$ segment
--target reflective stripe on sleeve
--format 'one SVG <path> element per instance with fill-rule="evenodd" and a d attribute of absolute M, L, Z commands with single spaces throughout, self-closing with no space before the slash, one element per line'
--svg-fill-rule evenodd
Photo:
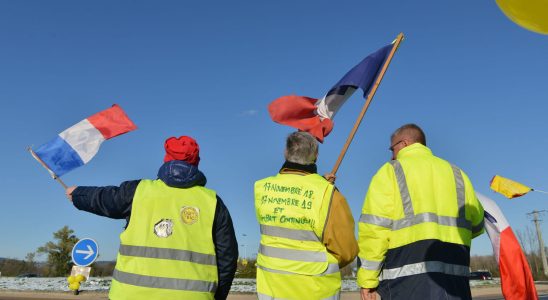
<path fill-rule="evenodd" d="M 327 262 L 327 256 L 325 252 L 300 250 L 288 249 L 266 246 L 260 243 L 259 253 L 266 256 L 290 260 L 306 262 Z"/>
<path fill-rule="evenodd" d="M 166 259 L 184 261 L 207 265 L 216 265 L 216 259 L 215 255 L 206 254 L 185 250 L 162 248 L 140 246 L 124 245 L 120 245 L 119 253 L 122 255 L 127 256 L 144 257 L 149 258 Z"/>
<path fill-rule="evenodd" d="M 319 241 L 319 239 L 313 231 L 295 229 L 291 229 L 282 227 L 268 225 L 260 224 L 260 232 L 265 235 L 285 238 L 302 241 Z"/>
<path fill-rule="evenodd" d="M 382 217 L 369 214 L 362 214 L 360 217 L 359 222 L 376 225 L 379 226 L 391 229 L 392 227 L 392 220 L 387 218 Z"/>
<path fill-rule="evenodd" d="M 149 276 L 128 273 L 115 269 L 113 275 L 114 279 L 122 283 L 143 287 L 154 288 L 178 290 L 205 292 L 215 292 L 217 288 L 217 284 L 215 282 L 211 282 L 199 280 L 195 280 L 172 278 Z"/>
<path fill-rule="evenodd" d="M 373 261 L 367 260 L 361 257 L 360 258 L 361 264 L 361 268 L 372 271 L 378 271 L 382 268 L 383 262 L 384 261 Z"/>

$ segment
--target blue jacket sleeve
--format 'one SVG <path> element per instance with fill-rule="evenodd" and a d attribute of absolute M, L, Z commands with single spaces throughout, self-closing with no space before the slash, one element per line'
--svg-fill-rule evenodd
<path fill-rule="evenodd" d="M 74 206 L 80 210 L 86 211 L 97 215 L 115 219 L 128 219 L 131 213 L 132 202 L 138 183 L 139 185 L 140 180 L 123 182 L 119 187 L 114 186 L 98 187 L 92 187 L 80 186 L 75 189 L 72 194 L 72 199 Z"/>
<path fill-rule="evenodd" d="M 217 196 L 217 203 L 213 227 L 213 231 L 212 235 L 215 247 L 218 272 L 218 287 L 215 296 L 215 300 L 223 300 L 227 298 L 237 268 L 238 250 L 238 245 L 231 217 L 228 210 L 219 196 Z"/>

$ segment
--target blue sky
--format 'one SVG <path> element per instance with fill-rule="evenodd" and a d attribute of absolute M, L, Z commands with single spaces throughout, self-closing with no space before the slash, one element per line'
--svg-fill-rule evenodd
<path fill-rule="evenodd" d="M 140 129 L 104 143 L 92 162 L 63 176 L 67 185 L 116 185 L 126 180 L 155 177 L 164 157 L 163 142 L 169 136 L 191 135 L 201 144 L 201 170 L 208 176 L 208 187 L 216 190 L 231 211 L 240 244 L 245 245 L 248 256 L 256 252 L 259 236 L 253 205 L 253 181 L 275 174 L 283 162 L 284 139 L 293 129 L 271 122 L 265 106 L 276 98 L 291 93 L 321 98 L 348 70 L 367 55 L 392 41 L 400 31 L 406 35 L 338 172 L 337 186 L 346 197 L 357 220 L 372 175 L 391 156 L 387 149 L 391 132 L 404 123 L 415 122 L 424 128 L 430 149 L 465 170 L 478 191 L 496 200 L 515 231 L 533 225 L 525 213 L 548 208 L 548 195 L 533 193 L 510 201 L 488 189 L 491 176 L 500 174 L 542 190 L 548 190 L 547 166 L 548 37 L 522 29 L 505 17 L 494 1 L 426 1 L 220 1 L 216 3 L 193 1 L 0 1 L 0 100 L 3 108 L 0 123 L 3 139 L 0 158 L 2 168 L 0 196 L 0 257 L 20 258 L 52 239 L 52 233 L 67 224 L 80 238 L 89 237 L 98 241 L 102 260 L 114 260 L 125 221 L 104 218 L 76 210 L 65 197 L 62 189 L 24 149 L 45 143 L 70 126 L 114 103 L 120 104 Z M 319 171 L 324 174 L 332 168 L 364 101 L 357 92 L 335 117 L 335 129 L 320 148 Z M 492 254 L 488 238 L 484 235 L 473 242 L 472 254 Z M 548 225 L 545 221 L 541 227 L 548 240 Z"/>

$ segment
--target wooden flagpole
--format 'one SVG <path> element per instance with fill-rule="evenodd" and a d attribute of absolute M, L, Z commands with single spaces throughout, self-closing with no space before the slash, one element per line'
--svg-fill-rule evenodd
<path fill-rule="evenodd" d="M 27 147 L 27 149 L 29 152 L 33 157 L 35 159 L 49 172 L 53 179 L 54 179 L 62 185 L 64 189 L 67 189 L 68 187 L 44 162 L 40 159 L 32 149 L 31 147 Z"/>
<path fill-rule="evenodd" d="M 334 167 L 331 172 L 332 174 L 336 174 L 349 146 L 352 141 L 363 118 L 375 94 L 377 89 L 380 84 L 387 69 L 395 53 L 404 37 L 403 33 L 400 33 L 395 40 L 394 45 L 381 70 L 369 94 L 360 114 L 357 119 L 343 148 L 336 162 Z"/>

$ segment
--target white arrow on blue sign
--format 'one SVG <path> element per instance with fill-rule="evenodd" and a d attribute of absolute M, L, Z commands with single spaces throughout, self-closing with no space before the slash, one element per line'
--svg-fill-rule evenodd
<path fill-rule="evenodd" d="M 98 246 L 96 242 L 92 239 L 88 238 L 85 238 L 78 241 L 74 246 L 72 250 L 72 260 L 76 265 L 84 267 L 88 266 L 94 262 L 98 256 Z"/>

